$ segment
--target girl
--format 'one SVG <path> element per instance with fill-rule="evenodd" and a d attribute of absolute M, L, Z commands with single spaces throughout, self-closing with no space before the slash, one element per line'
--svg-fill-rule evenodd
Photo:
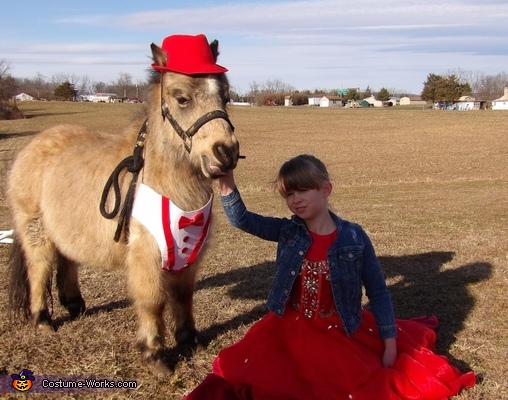
<path fill-rule="evenodd" d="M 405 320 L 395 320 L 391 298 L 380 265 L 368 236 L 359 225 L 343 220 L 329 210 L 328 201 L 332 188 L 326 167 L 321 161 L 310 155 L 300 155 L 283 164 L 276 179 L 276 186 L 293 215 L 290 219 L 260 216 L 247 210 L 236 187 L 232 171 L 219 180 L 222 204 L 232 226 L 264 239 L 278 242 L 274 283 L 268 297 L 268 314 L 252 326 L 243 339 L 220 352 L 213 365 L 213 371 L 186 399 L 300 399 L 304 400 L 359 399 L 371 400 L 400 399 L 443 399 L 458 393 L 462 387 L 474 386 L 475 378 L 472 372 L 463 375 L 444 358 L 434 353 L 435 332 L 421 323 Z M 362 284 L 370 303 L 372 313 L 362 309 Z"/>

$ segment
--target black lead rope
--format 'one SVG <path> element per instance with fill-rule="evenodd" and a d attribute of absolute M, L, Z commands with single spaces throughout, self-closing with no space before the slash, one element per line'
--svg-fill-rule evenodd
<path fill-rule="evenodd" d="M 120 212 L 118 223 L 114 238 L 115 242 L 119 241 L 122 231 L 125 230 L 125 238 L 127 239 L 129 232 L 130 221 L 134 200 L 134 196 L 139 173 L 144 165 L 144 160 L 142 154 L 146 135 L 147 121 L 146 119 L 139 132 L 136 144 L 132 155 L 129 156 L 122 160 L 114 170 L 108 179 L 103 190 L 99 207 L 102 216 L 107 219 L 113 219 Z M 125 201 L 121 210 L 121 193 L 119 181 L 120 174 L 124 169 L 133 174 L 133 176 L 126 195 Z M 113 208 L 109 213 L 106 209 L 106 203 L 112 187 L 113 187 L 115 199 Z"/>

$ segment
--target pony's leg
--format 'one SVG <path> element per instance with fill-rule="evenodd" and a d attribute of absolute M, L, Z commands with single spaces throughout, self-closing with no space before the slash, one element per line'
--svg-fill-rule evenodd
<path fill-rule="evenodd" d="M 138 333 L 137 342 L 143 361 L 147 363 L 154 374 L 162 376 L 171 373 L 164 354 L 165 326 L 163 318 L 164 308 L 166 298 L 160 266 L 153 254 L 147 253 L 146 244 L 145 248 L 134 246 L 130 250 L 127 263 L 128 267 L 127 283 L 138 317 Z M 146 262 L 152 258 L 154 262 Z"/>
<path fill-rule="evenodd" d="M 19 234 L 26 261 L 28 284 L 30 303 L 30 311 L 37 327 L 44 331 L 53 331 L 52 322 L 47 303 L 46 296 L 48 292 L 51 293 L 50 281 L 52 273 L 52 268 L 56 260 L 56 249 L 54 245 L 45 235 L 44 229 L 39 219 L 28 220 L 28 224 L 20 229 Z"/>
<path fill-rule="evenodd" d="M 170 308 L 172 320 L 174 328 L 174 334 L 177 346 L 186 356 L 190 351 L 195 350 L 198 344 L 198 336 L 193 315 L 193 296 L 195 288 L 195 282 L 197 269 L 197 265 L 193 265 L 188 268 L 175 274 L 168 276 L 169 282 L 169 300 L 168 304 Z"/>
<path fill-rule="evenodd" d="M 59 299 L 60 303 L 68 310 L 71 319 L 74 319 L 85 312 L 86 306 L 80 290 L 78 278 L 78 264 L 68 259 L 62 255 L 58 253 L 57 264 L 57 274 L 56 274 Z"/>

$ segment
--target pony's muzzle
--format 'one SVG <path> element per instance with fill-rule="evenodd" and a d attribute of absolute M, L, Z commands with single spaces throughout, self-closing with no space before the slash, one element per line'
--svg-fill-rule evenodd
<path fill-rule="evenodd" d="M 240 157 L 239 152 L 239 145 L 236 140 L 232 145 L 221 144 L 217 144 L 213 147 L 213 151 L 214 155 L 221 165 L 220 168 L 224 173 L 230 170 L 235 168 Z"/>

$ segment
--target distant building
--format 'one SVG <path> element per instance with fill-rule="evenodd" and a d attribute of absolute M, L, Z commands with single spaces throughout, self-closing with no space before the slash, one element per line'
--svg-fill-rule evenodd
<path fill-rule="evenodd" d="M 311 106 L 318 106 L 320 105 L 320 101 L 323 97 L 325 95 L 319 94 L 321 95 L 309 95 L 308 98 L 308 105 Z"/>
<path fill-rule="evenodd" d="M 117 100 L 118 96 L 116 94 L 112 93 L 96 93 L 95 95 L 90 97 L 89 101 L 93 102 L 102 103 L 113 103 Z"/>
<path fill-rule="evenodd" d="M 486 101 L 483 101 L 477 100 L 473 97 L 469 96 L 461 96 L 457 102 L 455 102 L 453 109 L 460 111 L 478 110 L 482 109 L 486 109 Z"/>
<path fill-rule="evenodd" d="M 293 105 L 292 96 L 288 95 L 289 96 L 285 96 L 284 101 L 284 105 L 287 106 L 291 106 Z"/>
<path fill-rule="evenodd" d="M 25 93 L 21 93 L 15 96 L 14 97 L 15 100 L 24 101 L 33 101 L 34 99 L 35 98 Z"/>
<path fill-rule="evenodd" d="M 364 99 L 363 100 L 369 103 L 371 106 L 376 107 L 381 107 L 383 106 L 383 102 L 379 100 L 376 100 L 374 96 L 371 96 Z"/>
<path fill-rule="evenodd" d="M 341 96 L 336 96 L 328 95 L 322 97 L 319 102 L 319 106 L 322 107 L 343 107 L 345 102 L 344 101 Z"/>
<path fill-rule="evenodd" d="M 319 94 L 317 95 L 308 95 L 308 106 L 333 107 L 344 107 L 346 102 L 341 96 Z"/>
<path fill-rule="evenodd" d="M 421 97 L 417 96 L 411 96 L 413 97 L 407 96 L 405 96 L 400 99 L 400 105 L 422 105 L 422 106 L 427 104 L 427 102 L 426 101 L 421 99 Z"/>
<path fill-rule="evenodd" d="M 508 87 L 507 85 L 504 89 L 504 94 L 501 98 L 497 99 L 492 102 L 492 110 L 508 110 Z"/>
<path fill-rule="evenodd" d="M 398 97 L 394 97 L 392 96 L 391 98 L 384 102 L 384 105 L 389 107 L 393 106 L 400 105 L 400 100 L 402 100 Z"/>

